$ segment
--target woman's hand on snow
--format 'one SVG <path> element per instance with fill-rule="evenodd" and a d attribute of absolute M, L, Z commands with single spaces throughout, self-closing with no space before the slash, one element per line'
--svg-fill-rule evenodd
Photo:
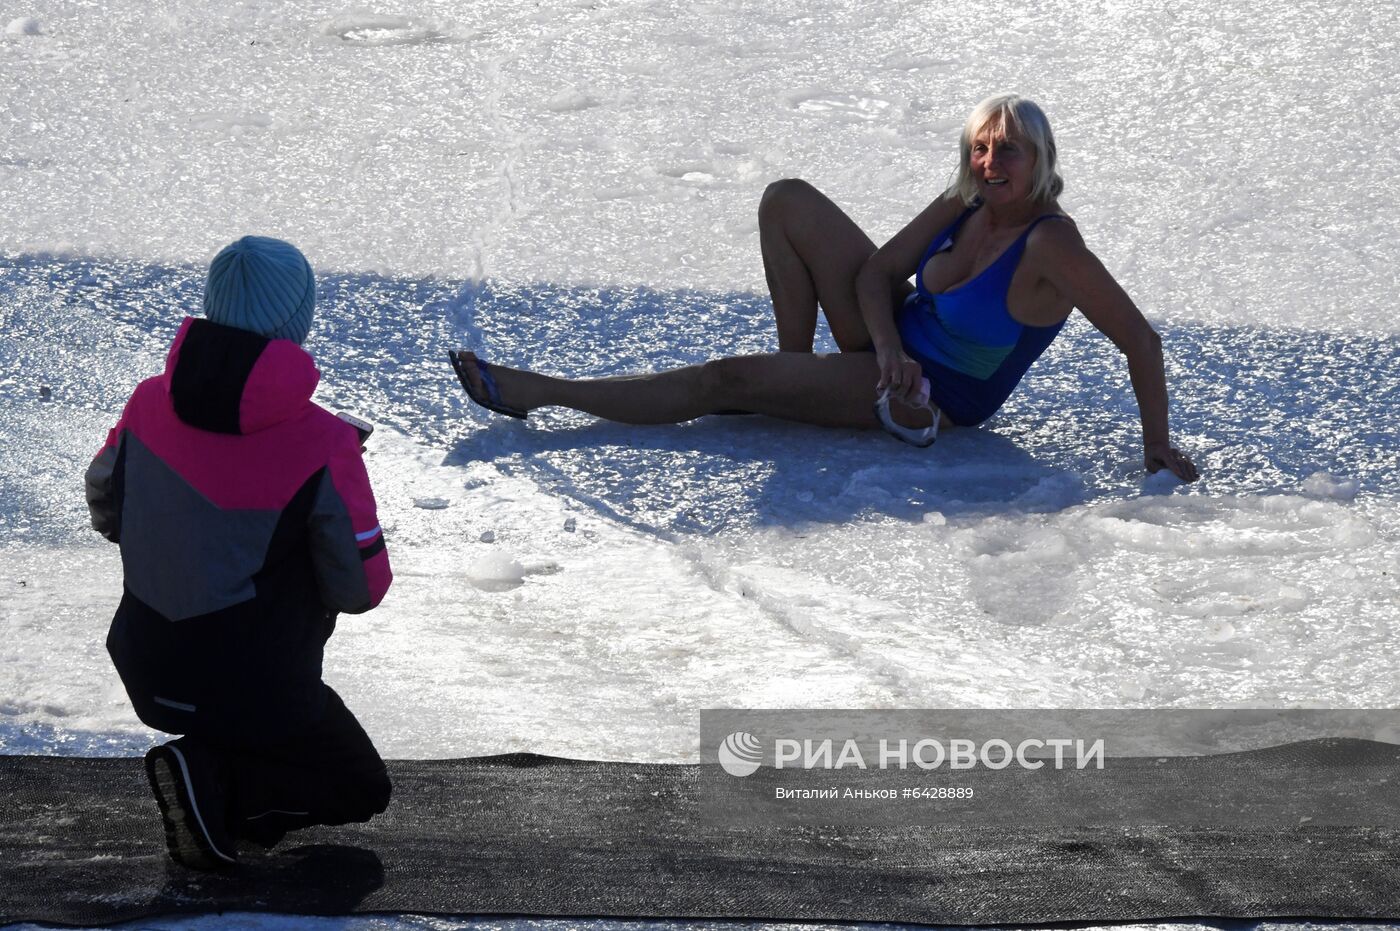
<path fill-rule="evenodd" d="M 1146 444 L 1144 452 L 1144 462 L 1149 473 L 1155 473 L 1164 468 L 1169 470 L 1184 482 L 1195 482 L 1199 477 L 1199 472 L 1191 459 L 1165 441 Z"/>

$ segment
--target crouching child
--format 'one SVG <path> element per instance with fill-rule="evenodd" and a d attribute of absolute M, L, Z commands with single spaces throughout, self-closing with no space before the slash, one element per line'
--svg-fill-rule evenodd
<path fill-rule="evenodd" d="M 355 718 L 321 676 L 323 649 L 340 613 L 360 613 L 379 605 L 392 579 L 357 429 L 310 401 L 320 375 L 302 344 L 313 321 L 315 283 L 311 268 L 297 248 L 280 240 L 248 236 L 223 249 L 209 266 L 202 319 L 185 318 L 169 351 L 164 373 L 140 383 L 85 475 L 93 528 L 120 545 L 124 576 L 122 595 L 106 645 L 139 719 L 154 729 L 183 736 L 150 750 L 144 761 L 173 860 L 195 869 L 221 869 L 236 863 L 241 840 L 271 848 L 288 832 L 309 826 L 364 821 L 387 808 L 391 787 L 383 761 Z"/>

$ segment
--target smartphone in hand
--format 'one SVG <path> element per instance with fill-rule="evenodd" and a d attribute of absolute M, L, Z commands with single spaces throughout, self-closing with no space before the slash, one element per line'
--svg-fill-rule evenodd
<path fill-rule="evenodd" d="M 374 431 L 374 426 L 368 422 L 344 411 L 339 411 L 335 416 L 354 427 L 358 432 L 361 445 L 363 445 Z"/>

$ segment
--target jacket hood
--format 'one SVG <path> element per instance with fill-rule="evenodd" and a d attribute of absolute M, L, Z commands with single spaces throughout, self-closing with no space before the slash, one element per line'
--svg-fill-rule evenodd
<path fill-rule="evenodd" d="M 311 356 L 296 343 L 286 339 L 272 339 L 205 319 L 186 317 L 169 351 L 164 378 L 177 417 L 190 426 L 218 433 L 250 434 L 298 416 L 308 405 L 321 376 Z"/>

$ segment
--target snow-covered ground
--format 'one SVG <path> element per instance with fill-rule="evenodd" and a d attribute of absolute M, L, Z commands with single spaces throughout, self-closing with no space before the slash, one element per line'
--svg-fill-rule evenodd
<path fill-rule="evenodd" d="M 609 759 L 696 760 L 700 707 L 1397 706 L 1400 620 L 1400 357 L 1395 246 L 1400 217 L 1399 5 L 1388 3 L 1032 1 L 959 6 L 896 0 L 772 4 L 638 0 L 566 3 L 406 1 L 370 8 L 326 3 L 24 0 L 0 17 L 0 377 L 0 752 L 138 754 L 154 737 L 137 724 L 101 645 L 121 581 L 117 552 L 87 529 L 80 474 L 136 381 L 158 371 L 181 315 L 198 307 L 204 265 L 220 246 L 246 232 L 286 237 L 304 249 L 320 276 L 319 323 L 308 343 L 325 373 L 320 398 L 379 423 L 368 455 L 398 580 L 382 609 L 340 623 L 326 672 L 388 757 L 444 757 L 519 750 Z M 757 243 L 755 205 L 770 180 L 806 176 L 881 241 L 914 215 L 951 177 L 960 122 L 981 96 L 1008 88 L 1041 101 L 1056 126 L 1070 213 L 1166 340 L 1175 434 L 1206 476 L 1193 487 L 1141 473 L 1136 412 L 1121 359 L 1082 319 L 1073 322 L 1003 411 L 982 430 L 950 432 L 929 452 L 882 437 L 739 417 L 635 429 L 556 410 L 520 423 L 470 410 L 443 359 L 446 348 L 468 344 L 501 361 L 568 375 L 612 374 L 775 348 Z"/>

